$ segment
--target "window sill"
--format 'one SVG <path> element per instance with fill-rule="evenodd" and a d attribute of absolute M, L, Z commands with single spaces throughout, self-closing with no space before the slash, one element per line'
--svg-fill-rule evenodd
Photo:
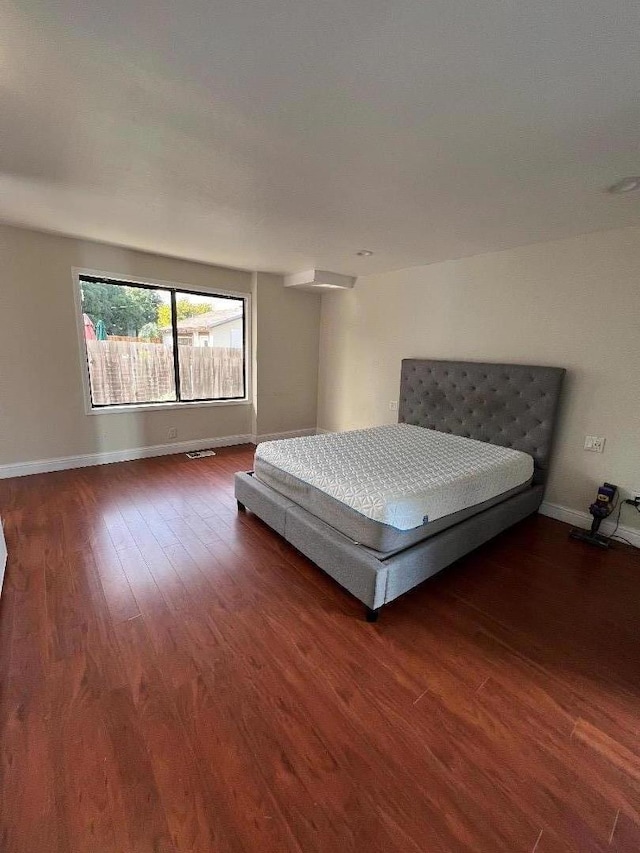
<path fill-rule="evenodd" d="M 85 414 L 90 415 L 121 414 L 135 412 L 147 412 L 177 410 L 187 410 L 197 408 L 227 406 L 246 406 L 251 404 L 250 400 L 245 398 L 238 400 L 226 400 L 204 401 L 159 403 L 123 405 L 117 405 L 93 408 L 94 407 L 87 408 Z"/>

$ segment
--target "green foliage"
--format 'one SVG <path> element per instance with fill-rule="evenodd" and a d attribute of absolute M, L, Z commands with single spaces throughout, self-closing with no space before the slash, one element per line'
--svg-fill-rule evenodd
<path fill-rule="evenodd" d="M 160 295 L 151 289 L 91 282 L 82 282 L 82 298 L 83 310 L 91 319 L 95 326 L 99 320 L 103 320 L 108 335 L 127 336 L 137 336 L 144 325 L 156 321 L 161 300 Z"/>
<path fill-rule="evenodd" d="M 171 324 L 171 306 L 163 303 L 158 307 L 157 316 L 157 324 L 159 328 L 168 328 Z"/>
<path fill-rule="evenodd" d="M 188 298 L 176 298 L 177 320 L 183 320 L 195 316 L 207 313 L 212 310 L 210 305 L 203 303 L 194 303 Z M 171 310 L 170 305 L 163 304 L 158 307 L 157 323 L 160 328 L 171 326 Z"/>
<path fill-rule="evenodd" d="M 161 337 L 158 326 L 156 322 L 148 322 L 139 330 L 138 337 L 144 340 L 148 341 L 157 339 Z"/>

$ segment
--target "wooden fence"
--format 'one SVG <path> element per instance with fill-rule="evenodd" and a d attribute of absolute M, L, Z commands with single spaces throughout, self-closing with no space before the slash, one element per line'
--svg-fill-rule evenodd
<path fill-rule="evenodd" d="M 106 340 L 113 341 L 136 342 L 141 342 L 141 339 L 137 337 L 129 336 L 108 335 Z M 153 343 L 162 343 L 162 337 L 150 337 L 144 339 L 144 342 Z"/>
<path fill-rule="evenodd" d="M 112 405 L 129 403 L 168 402 L 176 400 L 173 358 L 173 350 L 160 343 L 86 340 L 93 405 Z M 198 347 L 180 345 L 178 349 L 181 384 L 181 400 L 188 400 L 243 396 L 244 391 L 243 382 L 243 354 L 241 349 Z"/>

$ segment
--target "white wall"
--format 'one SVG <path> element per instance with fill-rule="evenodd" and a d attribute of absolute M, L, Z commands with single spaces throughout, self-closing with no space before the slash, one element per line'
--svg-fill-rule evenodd
<path fill-rule="evenodd" d="M 275 395 L 279 429 L 285 431 L 316 426 L 317 353 L 319 298 L 311 293 L 305 302 L 272 281 L 256 291 L 253 273 L 200 264 L 17 228 L 0 225 L 0 466 L 53 458 L 109 452 L 167 444 L 169 427 L 178 428 L 178 441 L 198 441 L 212 438 L 252 434 L 257 426 L 257 392 L 248 404 L 92 415 L 85 414 L 71 272 L 73 266 L 102 270 L 124 275 L 184 283 L 192 286 L 253 293 L 255 320 L 259 294 L 261 323 L 294 330 L 285 352 L 280 341 L 264 334 L 252 358 L 262 364 L 260 380 L 265 398 Z M 294 401 L 279 392 L 284 378 L 299 387 L 309 387 L 314 391 Z M 266 405 L 270 424 L 272 407 Z"/>
<path fill-rule="evenodd" d="M 634 227 L 358 279 L 353 291 L 324 294 L 322 300 L 318 426 L 327 429 L 343 429 L 394 422 L 398 415 L 389 409 L 389 401 L 398 399 L 400 360 L 406 356 L 532 363 L 565 366 L 568 373 L 546 500 L 584 512 L 602 481 L 609 480 L 632 492 L 640 489 L 640 229 Z M 583 451 L 584 434 L 606 435 L 605 453 L 599 455 Z M 622 523 L 639 527 L 640 514 L 625 507 Z"/>
<path fill-rule="evenodd" d="M 318 392 L 317 376 L 318 372 L 319 332 L 321 298 L 319 294 L 284 287 L 283 276 L 259 272 L 255 277 L 256 294 L 257 374 L 257 434 L 266 435 L 292 430 L 315 429 Z"/>
<path fill-rule="evenodd" d="M 242 347 L 242 319 L 240 318 L 221 325 L 217 326 L 210 330 L 208 334 L 199 336 L 200 338 L 198 345 L 202 346 L 204 340 L 208 341 L 208 346 L 215 347 L 233 348 L 234 344 L 234 339 L 239 341 L 239 346 Z M 236 335 L 232 334 L 236 331 Z"/>

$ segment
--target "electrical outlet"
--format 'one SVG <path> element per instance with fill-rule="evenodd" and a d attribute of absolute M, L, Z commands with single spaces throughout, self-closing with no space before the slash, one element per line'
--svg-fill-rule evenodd
<path fill-rule="evenodd" d="M 393 401 L 389 401 L 389 410 L 393 411 L 397 411 L 398 409 L 398 401 L 396 400 L 391 400 Z"/>
<path fill-rule="evenodd" d="M 597 453 L 602 453 L 604 449 L 606 438 L 598 436 L 586 435 L 584 443 L 584 450 Z"/>
<path fill-rule="evenodd" d="M 178 435 L 178 431 L 177 428 L 173 427 L 168 429 L 168 439 L 177 439 Z"/>

